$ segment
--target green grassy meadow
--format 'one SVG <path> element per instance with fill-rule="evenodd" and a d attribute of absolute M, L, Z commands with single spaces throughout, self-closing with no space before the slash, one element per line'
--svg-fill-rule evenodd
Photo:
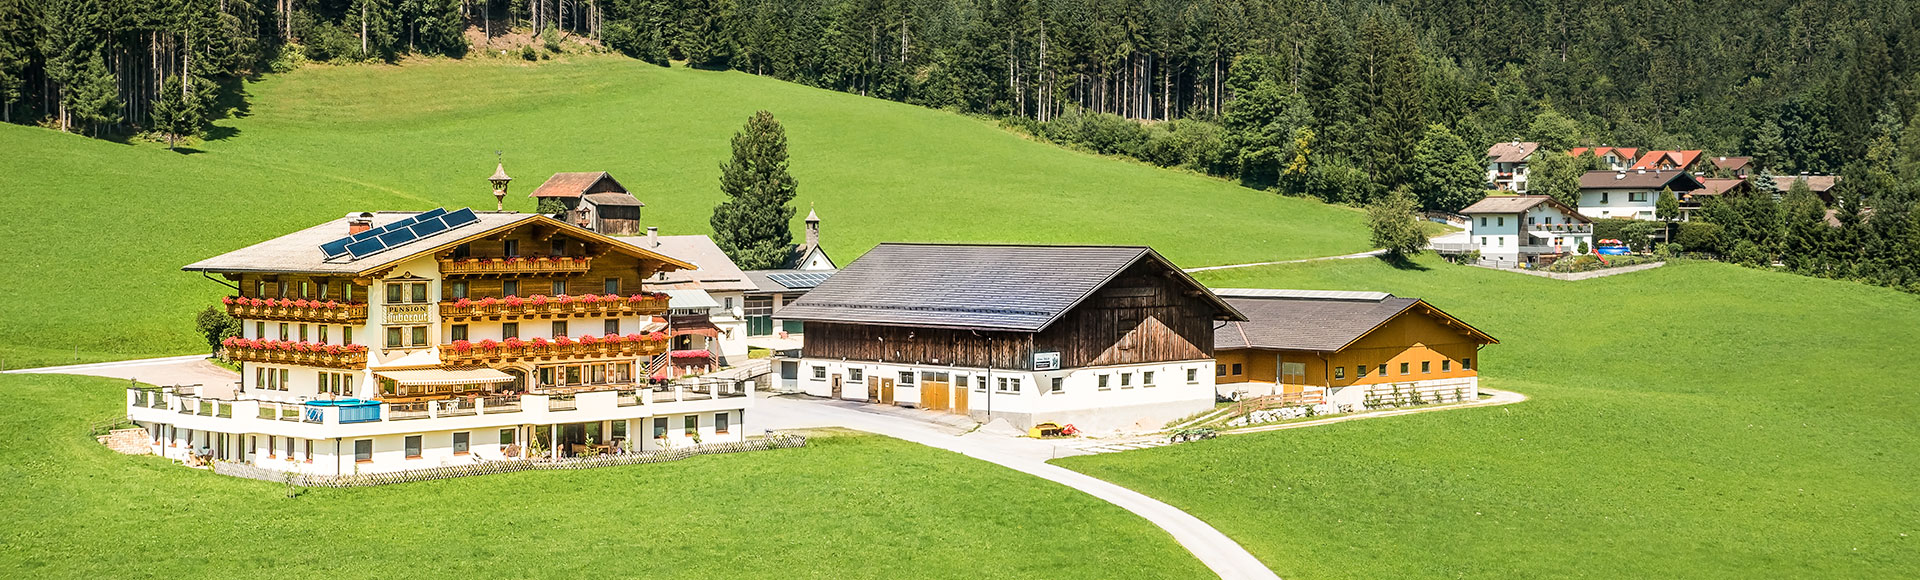
<path fill-rule="evenodd" d="M 0 459 L 0 522 L 0 578 L 379 578 L 402 577 L 575 578 L 1050 578 L 1073 577 L 1202 578 L 1208 571 L 1164 532 L 1126 511 L 1069 488 L 955 454 L 883 437 L 856 435 L 815 438 L 804 448 L 694 458 L 672 463 L 575 471 L 528 472 L 357 489 L 305 489 L 289 499 L 285 485 L 215 475 L 149 456 L 119 456 L 85 436 L 88 420 L 115 413 L 123 404 L 120 380 L 55 375 L 0 375 Z"/>
<path fill-rule="evenodd" d="M 1150 244 L 1182 264 L 1194 266 L 1343 254 L 1367 249 L 1360 211 L 1248 190 L 1228 182 L 1034 143 L 978 119 L 735 73 L 661 68 L 621 58 L 582 56 L 535 65 L 491 59 L 416 62 L 401 66 L 311 67 L 248 84 L 245 116 L 220 122 L 220 136 L 184 156 L 152 143 L 125 145 L 0 123 L 0 188 L 13 203 L 16 245 L 0 262 L 14 276 L 0 296 L 0 365 L 10 368 L 187 353 L 197 349 L 190 316 L 223 294 L 220 285 L 177 270 L 182 265 L 358 210 L 493 207 L 487 178 L 500 150 L 515 181 L 509 209 L 533 210 L 525 194 L 554 172 L 608 170 L 647 204 L 642 221 L 667 233 L 706 233 L 730 137 L 757 108 L 771 110 L 786 125 L 799 192 L 794 232 L 811 204 L 822 215 L 825 245 L 842 264 L 882 241 L 940 241 Z"/>
<path fill-rule="evenodd" d="M 1651 271 L 1571 283 L 1425 260 L 1425 270 L 1399 270 L 1375 260 L 1350 260 L 1202 273 L 1202 281 L 1214 286 L 1386 291 L 1425 299 L 1502 340 L 1481 352 L 1483 385 L 1527 393 L 1533 400 L 1514 405 L 1350 422 L 1315 428 L 1233 436 L 1187 445 L 1058 460 L 1059 464 L 1141 491 L 1195 514 L 1242 543 L 1285 578 L 1473 577 L 1478 578 L 1912 578 L 1920 568 L 1920 433 L 1913 420 L 1920 412 L 1920 361 L 1909 354 L 1920 323 L 1920 297 L 1879 288 L 1706 263 L 1679 263 Z"/>

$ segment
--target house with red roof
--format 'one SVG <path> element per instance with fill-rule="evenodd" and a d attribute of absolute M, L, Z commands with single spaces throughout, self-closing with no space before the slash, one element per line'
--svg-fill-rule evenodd
<path fill-rule="evenodd" d="M 1700 159 L 1702 151 L 1698 150 L 1683 150 L 1679 151 L 1650 151 L 1642 155 L 1628 170 L 1663 171 L 1690 171 L 1694 163 Z"/>

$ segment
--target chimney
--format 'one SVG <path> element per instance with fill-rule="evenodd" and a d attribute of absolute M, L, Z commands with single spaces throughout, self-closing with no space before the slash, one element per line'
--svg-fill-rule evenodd
<path fill-rule="evenodd" d="M 358 234 L 372 229 L 371 219 L 366 217 L 356 217 L 351 219 L 350 218 L 348 235 Z"/>
<path fill-rule="evenodd" d="M 649 227 L 646 229 L 648 246 L 650 248 L 654 248 L 659 246 L 658 239 L 658 227 Z"/>

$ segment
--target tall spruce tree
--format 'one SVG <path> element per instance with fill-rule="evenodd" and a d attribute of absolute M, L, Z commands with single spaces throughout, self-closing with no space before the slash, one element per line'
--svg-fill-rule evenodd
<path fill-rule="evenodd" d="M 153 131 L 165 136 L 170 150 L 176 148 L 177 139 L 198 135 L 204 121 L 204 113 L 199 99 L 186 96 L 179 76 L 170 76 L 162 85 L 159 96 L 152 103 L 151 121 Z"/>
<path fill-rule="evenodd" d="M 710 221 L 718 245 L 739 267 L 750 270 L 782 267 L 792 243 L 790 224 L 795 209 L 789 204 L 795 196 L 797 183 L 788 172 L 787 143 L 783 128 L 770 112 L 763 110 L 757 112 L 732 139 L 732 159 L 722 165 L 721 189 L 729 198 L 716 207 Z"/>

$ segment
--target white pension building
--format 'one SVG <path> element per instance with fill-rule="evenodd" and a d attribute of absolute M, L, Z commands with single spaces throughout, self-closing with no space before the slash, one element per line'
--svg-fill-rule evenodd
<path fill-rule="evenodd" d="M 184 267 L 230 286 L 225 308 L 242 323 L 242 336 L 226 340 L 225 353 L 241 365 L 239 383 L 188 388 L 128 389 L 127 415 L 149 433 L 155 453 L 172 458 L 240 462 L 264 468 L 325 475 L 384 472 L 515 458 L 649 450 L 659 447 L 743 440 L 752 387 L 742 384 L 655 384 L 646 378 L 667 362 L 666 297 L 643 286 L 657 272 L 694 269 L 693 264 L 539 214 L 457 211 L 357 213 Z"/>

